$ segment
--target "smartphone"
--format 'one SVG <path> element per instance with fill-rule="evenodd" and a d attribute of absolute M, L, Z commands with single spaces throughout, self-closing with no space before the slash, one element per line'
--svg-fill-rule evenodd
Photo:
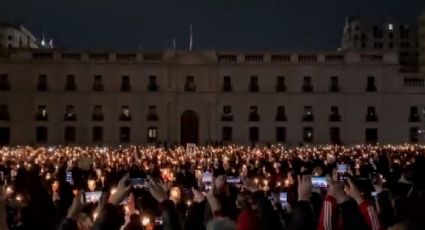
<path fill-rule="evenodd" d="M 71 185 L 72 183 L 72 172 L 71 171 L 67 171 L 66 174 L 66 182 L 70 183 Z"/>
<path fill-rule="evenodd" d="M 130 178 L 127 183 L 134 188 L 138 188 L 139 189 L 147 187 L 148 183 L 148 180 L 141 178 Z"/>
<path fill-rule="evenodd" d="M 236 184 L 240 184 L 241 182 L 241 181 L 240 177 L 227 177 L 226 180 L 227 183 L 230 184 L 234 185 Z"/>
<path fill-rule="evenodd" d="M 280 192 L 279 194 L 279 198 L 281 205 L 283 209 L 287 208 L 288 204 L 287 197 L 287 192 Z"/>
<path fill-rule="evenodd" d="M 92 192 L 84 192 L 84 196 L 83 196 L 85 204 L 86 203 L 98 203 L 102 195 L 102 191 L 94 191 Z"/>
<path fill-rule="evenodd" d="M 321 176 L 314 176 L 310 178 L 312 179 L 311 180 L 313 188 L 327 188 L 328 184 L 326 178 L 327 177 Z"/>
<path fill-rule="evenodd" d="M 346 179 L 346 174 L 348 170 L 348 165 L 346 164 L 337 164 L 337 173 L 338 181 L 340 182 L 344 182 Z"/>
<path fill-rule="evenodd" d="M 376 199 L 377 197 L 377 192 L 375 191 L 373 192 L 371 192 L 371 194 L 372 198 Z"/>
<path fill-rule="evenodd" d="M 212 176 L 213 176 L 211 172 L 204 172 L 202 176 L 202 183 L 212 183 Z"/>

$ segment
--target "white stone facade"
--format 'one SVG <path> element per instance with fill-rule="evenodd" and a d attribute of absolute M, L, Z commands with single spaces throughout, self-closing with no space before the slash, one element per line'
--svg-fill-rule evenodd
<path fill-rule="evenodd" d="M 1 50 L 0 58 L 0 138 L 4 144 L 16 145 L 29 144 L 59 144 L 72 143 L 84 145 L 102 144 L 113 145 L 132 143 L 148 143 L 148 132 L 153 141 L 172 143 L 196 141 L 201 144 L 211 141 L 222 141 L 224 128 L 231 143 L 249 144 L 251 139 L 255 139 L 255 130 L 249 128 L 258 127 L 258 143 L 273 143 L 279 140 L 289 145 L 304 143 L 322 144 L 331 142 L 331 128 L 339 128 L 339 142 L 343 144 L 365 143 L 366 139 L 366 129 L 377 129 L 369 132 L 369 139 L 376 137 L 380 143 L 404 143 L 416 138 L 418 142 L 423 142 L 422 136 L 410 138 L 410 134 L 423 129 L 422 109 L 425 105 L 425 76 L 418 74 L 400 74 L 397 55 L 392 53 L 325 52 L 321 53 L 266 53 L 258 52 L 240 53 L 213 51 L 167 51 L 155 53 L 96 53 L 50 50 Z M 93 121 L 95 105 L 100 105 L 104 121 Z M 331 106 L 337 106 L 341 121 L 330 121 Z M 259 121 L 249 121 L 251 106 L 257 106 Z M 276 121 L 278 106 L 284 106 L 285 114 Z M 226 110 L 225 120 L 231 117 L 233 121 L 223 121 L 223 106 L 231 106 L 231 111 Z M 225 77 L 231 81 L 228 93 L 223 91 Z M 250 83 L 255 81 L 257 75 L 258 92 L 253 92 L 255 85 L 250 88 Z M 305 114 L 315 116 L 311 121 L 302 121 Z M 367 121 L 368 106 L 371 114 L 371 121 Z M 94 131 L 95 126 L 103 128 L 101 136 L 99 130 Z M 65 127 L 70 127 L 66 138 Z M 121 113 L 131 114 L 131 119 Z M 73 77 L 76 84 L 70 86 Z M 73 106 L 67 113 L 67 106 Z M 130 136 L 119 132 L 129 132 Z M 124 82 L 128 79 L 130 87 Z M 73 118 L 66 121 L 68 115 Z"/>

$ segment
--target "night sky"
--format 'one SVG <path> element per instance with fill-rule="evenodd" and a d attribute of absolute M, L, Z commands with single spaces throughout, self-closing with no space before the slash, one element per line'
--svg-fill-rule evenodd
<path fill-rule="evenodd" d="M 394 18 L 406 23 L 415 22 L 421 11 L 425 10 L 425 0 L 149 0 L 0 0 L 0 19 L 23 23 L 40 38 L 44 30 L 47 38 L 53 37 L 56 45 L 67 48 L 121 50 L 156 50 L 172 48 L 172 39 L 176 38 L 178 49 L 185 49 L 188 45 L 189 24 L 193 23 L 194 39 L 194 49 L 268 50 L 315 50 L 334 49 L 338 47 L 345 16 L 352 15 L 364 17 L 372 21 L 378 21 Z"/>

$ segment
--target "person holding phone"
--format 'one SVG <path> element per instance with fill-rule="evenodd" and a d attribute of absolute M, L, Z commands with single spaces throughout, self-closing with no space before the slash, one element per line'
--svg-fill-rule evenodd
<path fill-rule="evenodd" d="M 250 193 L 246 191 L 244 192 L 239 192 L 236 202 L 237 207 L 241 210 L 237 219 L 237 229 L 240 230 L 254 230 L 259 229 L 259 225 L 260 221 L 257 212 L 251 207 L 255 204 Z"/>

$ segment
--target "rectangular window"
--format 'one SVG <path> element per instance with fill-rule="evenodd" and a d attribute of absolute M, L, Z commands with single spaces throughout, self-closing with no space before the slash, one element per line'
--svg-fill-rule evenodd
<path fill-rule="evenodd" d="M 231 142 L 232 140 L 232 127 L 226 126 L 222 128 L 222 141 L 225 142 Z"/>
<path fill-rule="evenodd" d="M 276 141 L 279 142 L 285 142 L 286 140 L 286 128 L 284 127 L 276 127 Z"/>
<path fill-rule="evenodd" d="M 230 106 L 223 106 L 222 115 L 221 114 L 222 119 L 220 120 L 225 121 L 233 121 L 232 107 Z"/>
<path fill-rule="evenodd" d="M 119 141 L 122 143 L 126 143 L 130 142 L 130 127 L 120 127 L 120 131 L 118 132 L 120 132 Z"/>
<path fill-rule="evenodd" d="M 48 139 L 48 131 L 47 127 L 43 126 L 39 126 L 37 127 L 36 128 L 36 142 L 39 143 L 46 143 Z"/>
<path fill-rule="evenodd" d="M 331 106 L 331 114 L 329 116 L 329 121 L 332 122 L 339 122 L 341 121 L 341 117 L 339 113 L 339 109 L 338 106 Z"/>
<path fill-rule="evenodd" d="M 196 86 L 195 81 L 193 76 L 186 76 L 185 87 L 184 87 L 186 92 L 192 92 L 196 91 Z"/>
<path fill-rule="evenodd" d="M 332 144 L 340 144 L 340 129 L 337 127 L 333 127 L 331 128 L 330 129 L 330 140 Z"/>
<path fill-rule="evenodd" d="M 64 137 L 65 143 L 75 143 L 76 141 L 76 128 L 72 126 L 68 126 L 66 127 L 65 128 L 64 133 Z"/>
<path fill-rule="evenodd" d="M 304 106 L 304 112 L 303 116 L 302 121 L 306 122 L 310 122 L 314 121 L 314 119 L 313 110 L 311 106 Z"/>
<path fill-rule="evenodd" d="M 258 107 L 256 106 L 250 106 L 249 119 L 249 121 L 260 121 L 260 117 L 258 113 Z"/>
<path fill-rule="evenodd" d="M 45 105 L 41 105 L 39 106 L 38 107 L 38 108 L 36 116 L 36 120 L 39 121 L 46 121 L 48 120 L 48 116 L 47 107 Z"/>
<path fill-rule="evenodd" d="M 148 111 L 147 120 L 150 121 L 158 121 L 159 119 L 157 112 L 157 107 L 155 105 L 151 105 L 148 107 Z"/>
<path fill-rule="evenodd" d="M 103 79 L 101 75 L 95 75 L 94 78 L 93 91 L 102 91 L 104 90 Z"/>
<path fill-rule="evenodd" d="M 104 119 L 103 109 L 101 105 L 95 105 L 93 110 L 92 119 L 94 121 L 103 121 Z"/>
<path fill-rule="evenodd" d="M 92 133 L 92 142 L 97 143 L 102 143 L 103 141 L 103 127 L 99 126 L 95 126 L 94 128 L 93 126 Z"/>
<path fill-rule="evenodd" d="M 303 130 L 303 141 L 307 143 L 312 143 L 314 140 L 314 131 L 312 127 L 304 127 Z"/>
<path fill-rule="evenodd" d="M 365 135 L 366 143 L 371 144 L 376 144 L 378 141 L 378 129 L 374 128 L 369 128 L 364 132 L 366 132 Z"/>
<path fill-rule="evenodd" d="M 132 119 L 130 110 L 129 106 L 123 105 L 125 106 L 121 106 L 120 118 L 118 119 L 121 121 L 131 121 L 131 119 Z"/>
<path fill-rule="evenodd" d="M 7 74 L 0 74 L 0 91 L 9 91 L 10 89 L 10 87 L 9 78 Z"/>
<path fill-rule="evenodd" d="M 76 118 L 75 107 L 72 105 L 67 105 L 65 111 L 64 120 L 67 121 L 76 121 L 77 117 Z"/>
<path fill-rule="evenodd" d="M 377 90 L 377 88 L 375 84 L 375 77 L 370 76 L 368 77 L 367 78 L 367 84 L 366 91 L 369 92 L 376 92 Z"/>
<path fill-rule="evenodd" d="M 287 121 L 286 111 L 285 106 L 278 106 L 277 108 L 276 121 L 281 121 L 279 122 L 286 121 Z"/>
<path fill-rule="evenodd" d="M 259 140 L 259 128 L 257 127 L 250 127 L 249 130 L 249 140 L 252 142 L 258 142 Z"/>
<path fill-rule="evenodd" d="M 157 127 L 149 127 L 148 130 L 147 137 L 148 137 L 147 139 L 149 143 L 152 143 L 157 141 L 158 139 L 158 132 Z"/>
<path fill-rule="evenodd" d="M 310 76 L 306 76 L 303 78 L 303 82 L 302 91 L 305 92 L 313 92 L 314 90 L 312 83 L 312 78 Z"/>
<path fill-rule="evenodd" d="M 411 127 L 409 130 L 409 139 L 410 143 L 417 143 L 419 140 L 419 132 L 420 132 L 418 127 Z"/>
<path fill-rule="evenodd" d="M 157 76 L 153 75 L 151 75 L 149 76 L 148 91 L 149 91 L 153 92 L 158 90 L 157 80 Z"/>
<path fill-rule="evenodd" d="M 75 76 L 73 75 L 67 75 L 66 78 L 65 91 L 76 91 L 77 89 L 76 83 L 75 80 Z"/>
<path fill-rule="evenodd" d="M 121 79 L 121 91 L 130 91 L 131 89 L 130 81 L 130 77 L 128 76 L 122 76 Z"/>
<path fill-rule="evenodd" d="M 39 75 L 38 77 L 37 90 L 40 91 L 47 91 L 48 89 L 47 76 L 45 75 Z"/>
<path fill-rule="evenodd" d="M 336 76 L 332 76 L 331 79 L 331 83 L 329 87 L 329 91 L 332 92 L 338 92 L 340 91 L 339 86 L 339 78 Z"/>
<path fill-rule="evenodd" d="M 0 146 L 2 146 L 9 145 L 10 143 L 10 128 L 8 127 L 0 127 Z"/>
<path fill-rule="evenodd" d="M 8 109 L 8 105 L 1 104 L 0 107 L 0 121 L 9 121 L 10 119 L 10 115 Z"/>
<path fill-rule="evenodd" d="M 250 79 L 249 91 L 252 92 L 257 92 L 259 91 L 258 78 L 257 76 L 251 76 Z"/>
<path fill-rule="evenodd" d="M 279 92 L 284 92 L 286 91 L 286 87 L 285 78 L 284 76 L 278 76 L 277 78 L 276 91 Z"/>
<path fill-rule="evenodd" d="M 232 91 L 232 87 L 231 78 L 230 76 L 224 76 L 223 79 L 223 91 L 226 92 L 230 92 Z"/>
<path fill-rule="evenodd" d="M 409 123 L 410 122 L 420 122 L 421 119 L 420 118 L 418 107 L 414 106 L 410 107 Z"/>
<path fill-rule="evenodd" d="M 377 116 L 375 107 L 371 106 L 369 106 L 368 108 L 367 106 L 367 110 L 366 121 L 369 122 L 377 122 L 378 120 L 378 116 Z"/>

